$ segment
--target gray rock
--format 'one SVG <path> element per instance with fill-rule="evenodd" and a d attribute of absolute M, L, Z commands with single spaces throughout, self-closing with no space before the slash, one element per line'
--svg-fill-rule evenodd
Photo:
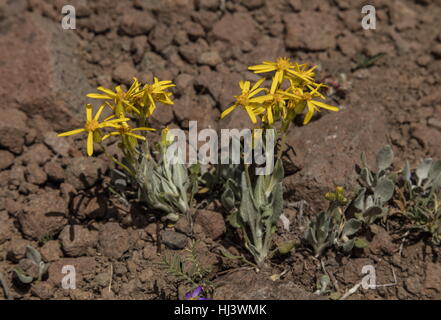
<path fill-rule="evenodd" d="M 8 168 L 13 164 L 14 160 L 14 155 L 8 151 L 4 150 L 0 150 L 0 170 L 3 170 Z"/>
<path fill-rule="evenodd" d="M 146 34 L 155 26 L 155 20 L 153 16 L 149 12 L 134 10 L 127 10 L 122 17 L 121 26 L 121 30 L 125 33 L 131 36 L 136 36 Z"/>
<path fill-rule="evenodd" d="M 161 232 L 161 239 L 164 244 L 171 249 L 178 250 L 185 248 L 187 244 L 187 238 L 184 234 L 168 230 Z"/>
<path fill-rule="evenodd" d="M 0 73 L 9 75 L 0 79 L 0 95 L 4 104 L 12 108 L 19 107 L 26 110 L 32 110 L 33 115 L 41 115 L 51 122 L 55 130 L 64 130 L 68 127 L 78 124 L 78 115 L 84 116 L 84 104 L 86 100 L 85 94 L 92 91 L 87 79 L 79 65 L 79 59 L 82 43 L 75 32 L 67 32 L 61 28 L 59 22 L 55 22 L 36 13 L 25 12 L 22 19 L 15 21 L 0 38 L 0 60 L 9 62 L 0 66 Z M 26 86 L 23 85 L 23 74 L 26 74 Z M 11 92 L 16 92 L 19 87 L 18 94 L 13 95 L 4 93 Z"/>
<path fill-rule="evenodd" d="M 58 237 L 61 241 L 62 247 L 67 256 L 75 257 L 82 256 L 87 254 L 89 248 L 93 248 L 97 245 L 98 239 L 98 232 L 89 230 L 83 226 L 77 225 L 72 226 L 68 225 L 63 230 Z"/>
<path fill-rule="evenodd" d="M 91 187 L 102 177 L 103 177 L 107 169 L 106 165 L 103 160 L 93 157 L 79 157 L 70 160 L 66 169 L 66 182 L 70 184 L 76 188 L 74 189 L 80 190 Z"/>
<path fill-rule="evenodd" d="M 57 133 L 51 131 L 44 134 L 44 143 L 54 152 L 64 157 L 68 157 L 69 153 L 70 145 L 67 139 L 63 139 L 59 137 L 58 137 Z"/>
<path fill-rule="evenodd" d="M 48 235 L 52 235 L 62 230 L 62 228 L 67 224 L 67 204 L 62 197 L 59 196 L 58 191 L 48 191 L 46 192 L 28 196 L 28 201 L 23 208 L 18 214 L 18 220 L 21 230 L 25 236 L 37 240 Z"/>
<path fill-rule="evenodd" d="M 325 50 L 334 48 L 336 44 L 336 36 L 340 31 L 336 17 L 323 12 L 318 12 L 314 11 L 310 12 L 305 11 L 297 14 L 288 14 L 284 16 L 284 19 L 286 27 L 286 33 L 285 42 L 287 47 L 291 49 Z M 317 25 L 317 21 L 321 21 L 321 23 Z M 305 35 L 309 35 L 306 38 Z"/>
<path fill-rule="evenodd" d="M 43 185 L 47 180 L 47 175 L 43 169 L 41 167 L 34 163 L 33 163 L 26 167 L 26 178 L 29 183 L 37 185 Z"/>
<path fill-rule="evenodd" d="M 26 249 L 26 248 L 30 243 L 29 241 L 22 239 L 13 239 L 8 245 L 7 253 L 6 255 L 7 259 L 13 262 L 17 262 L 23 258 L 25 257 Z"/>
<path fill-rule="evenodd" d="M 118 83 L 126 84 L 127 86 L 131 85 L 133 81 L 133 77 L 137 76 L 137 71 L 134 66 L 133 63 L 129 62 L 124 62 L 122 63 L 117 65 L 112 74 L 112 78 Z"/>
<path fill-rule="evenodd" d="M 195 221 L 197 223 L 201 226 L 207 236 L 212 239 L 215 240 L 221 237 L 225 233 L 226 229 L 225 221 L 221 213 L 215 211 L 205 210 L 198 210 L 196 214 Z"/>
<path fill-rule="evenodd" d="M 214 24 L 212 31 L 215 38 L 222 40 L 227 41 L 234 45 L 240 45 L 246 41 L 251 41 L 255 39 L 258 34 L 257 27 L 256 23 L 248 12 L 237 12 L 233 14 L 225 14 L 219 21 Z"/>
<path fill-rule="evenodd" d="M 219 300 L 229 299 L 238 300 L 319 300 L 323 298 L 308 292 L 290 281 L 282 280 L 273 281 L 269 279 L 268 275 L 261 273 L 242 271 L 238 271 L 228 275 L 219 279 L 224 285 L 219 287 L 215 292 L 214 299 Z"/>
<path fill-rule="evenodd" d="M 206 65 L 213 66 L 213 67 L 221 63 L 222 61 L 222 59 L 217 51 L 207 51 L 209 52 L 204 52 L 199 55 L 198 59 L 198 63 L 202 65 Z"/>
<path fill-rule="evenodd" d="M 118 259 L 129 249 L 130 245 L 129 240 L 129 236 L 128 231 L 120 227 L 118 223 L 105 223 L 101 228 L 99 232 L 99 249 L 102 254 L 109 258 Z"/>

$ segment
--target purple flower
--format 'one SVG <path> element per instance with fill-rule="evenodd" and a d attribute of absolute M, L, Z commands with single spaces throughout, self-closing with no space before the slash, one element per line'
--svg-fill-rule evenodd
<path fill-rule="evenodd" d="M 208 298 L 202 297 L 201 298 L 201 294 L 203 294 L 203 291 L 202 286 L 198 286 L 197 288 L 192 291 L 189 292 L 185 294 L 185 299 L 188 300 L 209 300 Z"/>

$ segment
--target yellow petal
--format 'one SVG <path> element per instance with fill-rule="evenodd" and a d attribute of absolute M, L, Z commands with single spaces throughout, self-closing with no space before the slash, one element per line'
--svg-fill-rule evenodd
<path fill-rule="evenodd" d="M 138 139 L 145 140 L 145 137 L 129 132 L 124 133 L 129 136 L 131 136 Z"/>
<path fill-rule="evenodd" d="M 154 100 L 153 98 L 149 93 L 148 97 L 150 102 L 150 104 L 148 108 L 147 117 L 150 117 L 153 113 L 156 108 L 156 105 Z"/>
<path fill-rule="evenodd" d="M 263 107 L 257 107 L 253 109 L 254 114 L 258 115 L 266 111 L 267 110 Z"/>
<path fill-rule="evenodd" d="M 248 69 L 252 71 L 260 70 L 265 69 L 271 69 L 275 70 L 275 67 L 274 66 L 264 65 L 256 65 L 254 66 L 250 66 Z"/>
<path fill-rule="evenodd" d="M 274 120 L 272 111 L 272 107 L 270 105 L 267 109 L 267 114 L 268 122 L 271 126 L 274 122 Z"/>
<path fill-rule="evenodd" d="M 300 73 L 290 69 L 286 70 L 293 75 L 294 75 L 308 83 L 311 82 L 311 78 L 307 76 L 300 74 Z"/>
<path fill-rule="evenodd" d="M 137 79 L 136 77 L 132 79 L 134 80 L 134 81 L 131 86 L 127 92 L 128 95 L 130 95 L 135 92 L 138 86 L 139 88 L 139 84 Z"/>
<path fill-rule="evenodd" d="M 84 128 L 80 128 L 82 129 L 77 129 L 70 131 L 58 134 L 59 138 L 60 137 L 68 136 L 80 133 L 86 131 Z"/>
<path fill-rule="evenodd" d="M 245 109 L 247 112 L 250 118 L 253 123 L 256 123 L 257 121 L 256 117 L 251 107 L 250 106 L 246 106 Z"/>
<path fill-rule="evenodd" d="M 307 103 L 308 109 L 308 111 L 306 115 L 305 116 L 303 124 L 305 125 L 309 123 L 314 113 L 315 107 L 314 109 L 314 105 L 311 104 L 309 100 Z"/>
<path fill-rule="evenodd" d="M 104 140 L 110 137 L 111 136 L 121 135 L 121 133 L 119 132 L 112 132 L 108 134 L 107 134 L 102 137 L 102 140 Z"/>
<path fill-rule="evenodd" d="M 262 96 L 256 97 L 249 100 L 250 102 L 255 103 L 262 103 L 264 102 L 272 99 L 272 95 L 264 95 Z"/>
<path fill-rule="evenodd" d="M 261 73 L 265 73 L 272 72 L 276 70 L 276 68 L 272 67 L 268 67 L 270 68 L 256 70 L 253 72 L 257 74 Z"/>
<path fill-rule="evenodd" d="M 105 104 L 102 104 L 96 114 L 94 118 L 94 120 L 98 120 L 105 106 Z"/>
<path fill-rule="evenodd" d="M 278 70 L 273 78 L 273 79 L 270 91 L 271 94 L 274 94 L 276 90 L 278 85 L 279 85 L 280 81 L 279 79 L 281 79 L 283 74 L 283 72 Z"/>
<path fill-rule="evenodd" d="M 265 88 L 258 88 L 260 89 L 251 90 L 249 95 L 247 96 L 250 98 L 261 92 L 265 90 Z"/>
<path fill-rule="evenodd" d="M 248 92 L 250 89 L 250 84 L 251 86 L 250 81 L 246 81 L 244 84 L 244 91 Z"/>
<path fill-rule="evenodd" d="M 111 120 L 105 121 L 104 120 L 101 124 L 107 123 L 111 123 L 113 124 L 115 123 L 126 122 L 130 120 L 129 118 L 120 118 Z"/>
<path fill-rule="evenodd" d="M 90 98 L 99 99 L 113 99 L 113 98 L 107 95 L 99 94 L 95 93 L 92 93 L 85 95 Z"/>
<path fill-rule="evenodd" d="M 92 156 L 93 154 L 93 132 L 89 132 L 87 140 L 87 152 L 88 156 Z"/>
<path fill-rule="evenodd" d="M 112 115 L 104 119 L 104 122 L 108 121 L 114 118 L 115 116 L 116 115 Z"/>
<path fill-rule="evenodd" d="M 339 111 L 339 108 L 338 108 L 334 106 L 328 105 L 324 103 L 318 101 L 312 100 L 310 102 L 315 105 L 324 109 L 330 110 L 333 111 Z"/>
<path fill-rule="evenodd" d="M 220 115 L 221 119 L 222 119 L 234 110 L 237 106 L 237 104 L 234 104 L 222 112 L 221 117 Z"/>
<path fill-rule="evenodd" d="M 105 88 L 101 86 L 96 89 L 105 93 L 111 97 L 114 98 L 116 96 L 115 92 L 112 91 L 112 90 Z M 119 87 L 118 87 L 119 89 L 121 88 Z"/>
<path fill-rule="evenodd" d="M 89 104 L 87 104 L 86 107 L 86 120 L 88 121 L 92 120 L 92 114 L 93 110 L 91 105 Z"/>
<path fill-rule="evenodd" d="M 119 124 L 115 124 L 110 122 L 104 122 L 102 123 L 101 123 L 99 127 L 101 127 L 99 128 L 109 127 L 117 129 L 121 129 L 122 127 L 123 126 Z"/>
<path fill-rule="evenodd" d="M 254 92 L 266 79 L 267 78 L 262 78 L 256 82 L 251 89 L 252 92 Z"/>
<path fill-rule="evenodd" d="M 288 97 L 290 97 L 296 99 L 301 99 L 301 97 L 297 95 L 284 91 L 279 91 L 279 92 Z"/>

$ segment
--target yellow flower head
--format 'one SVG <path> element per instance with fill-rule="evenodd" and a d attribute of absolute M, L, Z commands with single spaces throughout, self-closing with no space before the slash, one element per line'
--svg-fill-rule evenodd
<path fill-rule="evenodd" d="M 297 115 L 302 113 L 307 108 L 308 110 L 304 119 L 304 124 L 308 124 L 314 113 L 321 108 L 333 111 L 338 111 L 337 107 L 331 106 L 319 101 L 313 100 L 315 98 L 326 99 L 318 90 L 326 85 L 314 83 L 315 72 L 314 71 L 317 66 L 310 67 L 306 64 L 300 64 L 291 62 L 288 58 L 281 57 L 274 61 L 264 61 L 262 64 L 249 67 L 249 69 L 257 73 L 275 72 L 274 73 L 270 89 L 263 88 L 259 88 L 265 79 L 260 80 L 250 89 L 250 81 L 241 81 L 240 84 L 242 91 L 241 95 L 235 97 L 236 101 L 232 106 L 228 108 L 220 115 L 222 119 L 231 112 L 238 106 L 244 107 L 253 123 L 257 123 L 257 115 L 267 127 L 272 127 L 277 120 L 282 120 L 284 129 L 288 126 L 286 123 L 292 121 Z M 255 97 L 253 96 L 265 90 L 265 94 Z M 288 86 L 283 80 L 288 80 Z"/>
<path fill-rule="evenodd" d="M 296 112 L 299 113 L 303 112 L 304 108 L 307 106 L 308 110 L 305 116 L 303 124 L 305 125 L 309 123 L 315 111 L 320 112 L 319 108 L 326 109 L 332 111 L 340 111 L 337 107 L 329 105 L 319 101 L 313 100 L 313 98 L 319 98 L 323 99 L 325 98 L 322 94 L 318 92 L 319 88 L 323 86 L 322 84 L 318 84 L 315 89 L 314 87 L 310 86 L 307 87 L 312 91 L 306 92 L 298 87 L 293 95 L 297 101 L 295 104 L 291 104 L 290 106 L 294 107 Z"/>
<path fill-rule="evenodd" d="M 156 108 L 156 102 L 160 102 L 164 104 L 173 105 L 171 98 L 172 93 L 165 90 L 175 86 L 171 81 L 159 81 L 158 78 L 154 77 L 154 84 L 146 84 L 140 92 L 135 96 L 142 97 L 142 104 L 145 109 L 146 107 L 146 116 L 150 117 Z"/>
<path fill-rule="evenodd" d="M 314 70 L 315 70 L 317 66 L 314 66 L 308 69 L 308 65 L 306 64 L 299 64 L 295 63 L 293 70 L 295 71 L 295 75 L 294 73 L 287 73 L 286 77 L 290 82 L 291 86 L 296 87 L 304 88 L 307 85 L 314 85 L 313 80 L 315 76 L 315 74 Z"/>
<path fill-rule="evenodd" d="M 111 107 L 117 117 L 121 118 L 125 116 L 124 113 L 127 111 L 136 114 L 140 114 L 139 110 L 134 106 L 133 102 L 136 95 L 140 89 L 140 84 L 135 77 L 133 83 L 127 92 L 124 92 L 120 86 L 115 87 L 115 91 L 110 90 L 103 87 L 98 87 L 97 89 L 105 94 L 91 93 L 86 95 L 87 97 L 95 99 L 112 100 L 115 105 L 109 104 L 107 106 Z"/>
<path fill-rule="evenodd" d="M 279 57 L 275 62 L 269 61 L 265 61 L 260 65 L 250 66 L 248 69 L 258 74 L 261 73 L 276 71 L 274 78 L 274 81 L 279 85 L 282 83 L 284 78 L 291 77 L 296 77 L 308 83 L 312 81 L 311 72 L 305 72 L 304 69 L 307 65 L 299 65 L 296 63 L 292 63 L 289 58 Z"/>
<path fill-rule="evenodd" d="M 346 197 L 345 196 L 344 188 L 342 187 L 336 187 L 335 192 L 328 192 L 325 194 L 325 198 L 329 201 L 339 203 L 337 204 L 345 205 L 347 202 L 348 201 Z"/>
<path fill-rule="evenodd" d="M 57 136 L 68 136 L 83 132 L 88 132 L 87 145 L 87 152 L 90 157 L 93 153 L 93 149 L 94 135 L 95 133 L 99 133 L 99 129 L 106 127 L 110 127 L 115 125 L 121 122 L 124 122 L 130 120 L 127 118 L 122 118 L 111 120 L 106 120 L 100 123 L 99 118 L 105 106 L 104 104 L 100 106 L 99 110 L 93 118 L 92 112 L 93 114 L 93 109 L 91 105 L 87 103 L 86 108 L 86 121 L 84 127 L 82 128 L 66 132 L 60 134 Z"/>
<path fill-rule="evenodd" d="M 256 97 L 254 96 L 266 89 L 258 87 L 266 80 L 263 78 L 258 81 L 251 87 L 250 81 L 241 81 L 239 83 L 242 93 L 234 98 L 236 98 L 236 102 L 231 106 L 221 113 L 221 120 L 239 106 L 241 106 L 247 111 L 248 115 L 253 123 L 257 122 L 256 116 L 264 111 L 264 108 L 258 106 L 258 104 L 263 102 L 269 99 L 269 97 L 260 96 Z"/>
<path fill-rule="evenodd" d="M 162 146 L 167 147 L 171 145 L 174 141 L 175 140 L 175 136 L 174 135 L 170 133 L 170 129 L 167 127 L 166 127 L 162 130 L 161 135 L 161 142 Z"/>
<path fill-rule="evenodd" d="M 287 101 L 297 97 L 288 92 L 278 89 L 279 85 L 275 76 L 272 83 L 271 88 L 267 94 L 261 97 L 267 100 L 263 104 L 263 108 L 265 109 L 265 113 L 263 117 L 262 116 L 262 121 L 267 123 L 271 126 L 276 121 L 278 117 L 285 119 L 287 114 L 286 111 L 286 105 Z"/>

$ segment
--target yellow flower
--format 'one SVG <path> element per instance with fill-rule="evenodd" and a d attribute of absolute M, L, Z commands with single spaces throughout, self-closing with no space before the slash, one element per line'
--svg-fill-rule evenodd
<path fill-rule="evenodd" d="M 146 116 L 150 117 L 156 108 L 156 102 L 160 102 L 164 104 L 172 105 L 173 103 L 170 97 L 171 97 L 172 93 L 164 90 L 176 86 L 170 81 L 159 81 L 158 78 L 154 77 L 154 84 L 146 84 L 142 90 L 136 95 L 143 98 L 143 106 L 147 108 L 146 112 Z"/>
<path fill-rule="evenodd" d="M 270 91 L 265 95 L 261 97 L 266 99 L 262 107 L 265 109 L 265 114 L 262 119 L 263 122 L 267 122 L 270 126 L 273 124 L 277 115 L 283 117 L 281 118 L 286 118 L 286 102 L 290 99 L 297 97 L 285 91 L 278 89 L 278 85 L 276 77 L 274 77 L 273 80 Z"/>
<path fill-rule="evenodd" d="M 89 104 L 86 105 L 86 122 L 83 128 L 77 129 L 59 134 L 60 137 L 64 136 L 68 136 L 83 132 L 88 132 L 87 145 L 87 152 L 90 157 L 93 153 L 93 149 L 94 133 L 100 129 L 105 127 L 109 127 L 121 122 L 124 122 L 130 120 L 127 118 L 123 118 L 112 120 L 106 120 L 100 123 L 98 120 L 105 106 L 103 103 L 100 107 L 94 118 L 92 114 L 93 112 L 92 106 Z"/>
<path fill-rule="evenodd" d="M 279 57 L 275 62 L 265 61 L 260 65 L 251 66 L 247 69 L 254 71 L 256 73 L 264 73 L 269 72 L 276 71 L 275 75 L 274 80 L 278 85 L 282 83 L 283 79 L 288 76 L 295 76 L 308 83 L 312 81 L 311 73 L 313 76 L 312 70 L 306 72 L 304 69 L 307 65 L 299 65 L 296 63 L 293 64 L 288 58 Z"/>
<path fill-rule="evenodd" d="M 133 105 L 133 103 L 135 96 L 139 91 L 141 85 L 135 77 L 133 83 L 127 92 L 124 92 L 120 86 L 115 87 L 115 92 L 109 89 L 100 86 L 96 89 L 105 93 L 104 94 L 92 93 L 86 95 L 87 97 L 96 99 L 111 100 L 115 103 L 115 106 L 108 104 L 119 118 L 124 117 L 124 112 L 126 111 L 138 114 L 140 114 L 139 110 Z"/>
<path fill-rule="evenodd" d="M 344 188 L 342 187 L 336 187 L 335 192 L 328 192 L 325 194 L 325 198 L 329 201 L 334 202 L 336 202 L 342 205 L 346 204 L 348 200 L 347 199 L 345 196 Z"/>
<path fill-rule="evenodd" d="M 324 100 L 324 96 L 318 92 L 318 89 L 324 85 L 318 84 L 316 88 L 308 87 L 312 92 L 305 92 L 301 89 L 297 88 L 297 89 L 293 95 L 299 101 L 294 105 L 296 113 L 301 113 L 307 106 L 308 110 L 303 123 L 305 125 L 309 123 L 315 111 L 320 111 L 319 108 L 321 108 L 333 111 L 340 111 L 337 107 L 329 105 L 319 101 L 313 100 L 314 97 L 318 97 Z"/>
<path fill-rule="evenodd" d="M 264 88 L 259 88 L 259 86 L 265 81 L 265 77 L 257 81 L 252 88 L 250 82 L 251 81 L 240 81 L 239 85 L 242 91 L 241 95 L 235 96 L 236 102 L 231 106 L 221 113 L 221 120 L 239 106 L 242 106 L 247 112 L 252 122 L 255 123 L 257 122 L 256 116 L 264 111 L 264 108 L 258 106 L 258 104 L 263 102 L 269 99 L 269 97 L 262 96 L 254 97 L 257 94 L 265 90 Z"/>
<path fill-rule="evenodd" d="M 175 138 L 175 136 L 174 135 L 170 133 L 170 131 L 169 127 L 165 127 L 161 132 L 161 145 L 164 147 L 168 147 L 174 142 Z"/>
<path fill-rule="evenodd" d="M 308 69 L 308 64 L 300 64 L 295 63 L 294 68 L 293 68 L 296 74 L 289 73 L 287 74 L 287 78 L 291 81 L 291 85 L 294 83 L 296 87 L 303 87 L 307 84 L 312 84 L 315 76 L 315 72 L 314 71 L 317 67 L 318 66 L 314 66 Z"/>
<path fill-rule="evenodd" d="M 142 136 L 133 132 L 138 131 L 154 131 L 156 130 L 152 128 L 142 127 L 132 128 L 125 122 L 122 123 L 109 125 L 112 127 L 116 129 L 118 131 L 114 131 L 107 134 L 102 137 L 102 140 L 104 140 L 111 136 L 121 135 L 122 136 L 128 136 L 136 138 L 136 139 L 145 140 L 145 137 Z"/>

